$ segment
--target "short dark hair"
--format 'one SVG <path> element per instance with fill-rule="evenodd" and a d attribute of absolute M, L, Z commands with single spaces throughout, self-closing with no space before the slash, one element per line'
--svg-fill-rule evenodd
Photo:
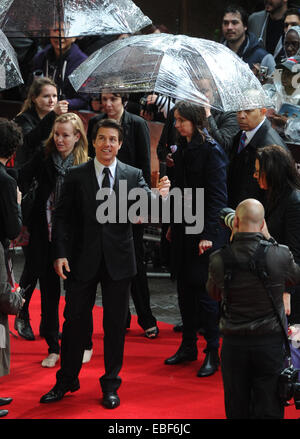
<path fill-rule="evenodd" d="M 5 118 L 0 117 L 0 157 L 2 158 L 9 159 L 13 156 L 17 149 L 17 148 L 22 146 L 23 141 L 23 137 L 21 128 L 13 121 L 11 121 Z"/>
<path fill-rule="evenodd" d="M 123 129 L 120 123 L 113 119 L 105 118 L 97 122 L 93 128 L 92 133 L 92 138 L 93 142 L 96 139 L 98 131 L 101 127 L 110 128 L 116 129 L 118 132 L 118 138 L 119 142 L 123 142 Z"/>
<path fill-rule="evenodd" d="M 284 14 L 283 18 L 284 20 L 287 16 L 292 15 L 297 15 L 299 18 L 300 20 L 300 8 L 293 7 L 288 9 L 287 9 L 285 13 Z"/>
<path fill-rule="evenodd" d="M 242 6 L 233 4 L 232 5 L 228 5 L 225 9 L 223 15 L 223 19 L 225 15 L 225 14 L 232 13 L 234 14 L 239 13 L 240 15 L 244 26 L 247 27 L 248 25 L 248 19 L 249 15 L 248 13 Z"/>
<path fill-rule="evenodd" d="M 102 94 L 111 94 L 116 97 L 120 97 L 122 101 L 123 105 L 128 101 L 129 97 L 129 95 L 125 93 L 115 93 L 108 90 L 106 91 L 102 90 L 102 92 L 100 94 L 100 102 L 102 102 Z"/>

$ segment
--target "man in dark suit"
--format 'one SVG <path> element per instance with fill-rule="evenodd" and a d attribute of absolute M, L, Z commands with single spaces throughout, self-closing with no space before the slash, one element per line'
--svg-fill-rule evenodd
<path fill-rule="evenodd" d="M 89 144 L 89 156 L 94 158 L 95 152 L 92 141 L 92 133 L 94 125 L 100 120 L 107 118 L 115 119 L 120 123 L 123 129 L 123 139 L 122 146 L 118 154 L 118 158 L 124 163 L 135 167 L 142 170 L 144 178 L 149 187 L 151 187 L 150 142 L 150 135 L 148 125 L 143 118 L 129 112 L 124 108 L 127 96 L 116 93 L 103 92 L 101 95 L 101 102 L 104 112 L 90 119 L 87 132 Z M 131 290 L 131 295 L 136 311 L 138 319 L 138 323 L 143 329 L 147 338 L 155 338 L 158 334 L 158 328 L 156 319 L 152 312 L 150 304 L 150 295 L 144 259 L 144 245 L 143 240 L 144 228 L 144 224 L 138 224 L 133 226 L 133 234 L 135 249 L 137 268 L 137 274 L 132 281 Z M 130 320 L 131 316 L 129 310 L 128 315 L 127 327 L 130 327 Z M 87 350 L 91 349 L 91 341 L 88 341 L 86 348 Z"/>
<path fill-rule="evenodd" d="M 228 172 L 228 206 L 235 209 L 240 202 L 247 198 L 255 198 L 263 203 L 264 191 L 260 189 L 258 183 L 253 177 L 255 169 L 255 164 L 256 150 L 260 147 L 271 145 L 279 145 L 287 148 L 285 144 L 279 135 L 272 127 L 270 122 L 266 117 L 267 108 L 257 108 L 255 109 L 245 110 L 237 112 L 237 118 L 241 131 L 235 136 L 230 156 L 230 160 Z"/>
<path fill-rule="evenodd" d="M 103 393 L 103 405 L 111 409 L 117 407 L 120 402 L 117 392 L 122 380 L 118 375 L 122 367 L 125 331 L 131 280 L 137 274 L 131 223 L 108 219 L 106 223 L 97 222 L 99 201 L 99 188 L 113 188 L 113 194 L 116 198 L 116 206 L 120 205 L 119 195 L 120 183 L 127 181 L 127 200 L 129 191 L 136 188 L 143 188 L 150 200 L 152 194 L 143 177 L 141 170 L 128 166 L 115 158 L 122 144 L 122 128 L 115 120 L 105 119 L 97 124 L 93 136 L 93 143 L 96 153 L 95 159 L 77 167 L 72 168 L 65 179 L 64 191 L 55 211 L 53 230 L 53 241 L 56 273 L 66 281 L 66 305 L 64 313 L 65 319 L 63 327 L 61 350 L 61 368 L 57 373 L 55 386 L 41 398 L 42 404 L 61 400 L 67 391 L 73 392 L 79 389 L 78 377 L 82 364 L 86 334 L 95 300 L 97 284 L 101 282 L 103 310 L 104 352 L 105 374 L 99 379 Z M 159 185 L 160 195 L 167 195 L 171 182 L 164 176 Z"/>

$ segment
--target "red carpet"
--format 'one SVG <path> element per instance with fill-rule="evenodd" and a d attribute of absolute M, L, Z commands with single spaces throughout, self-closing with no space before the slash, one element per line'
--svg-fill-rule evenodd
<path fill-rule="evenodd" d="M 41 361 L 47 354 L 47 346 L 45 341 L 37 335 L 40 319 L 40 294 L 36 291 L 33 296 L 30 307 L 31 323 L 37 339 L 33 342 L 11 336 L 11 374 L 0 379 L 0 395 L 13 397 L 13 402 L 8 406 L 9 414 L 3 419 L 109 419 L 113 420 L 140 419 L 225 419 L 221 371 L 208 378 L 197 378 L 196 373 L 204 357 L 203 348 L 203 338 L 199 342 L 199 361 L 175 366 L 164 365 L 164 359 L 174 353 L 179 346 L 181 335 L 173 332 L 171 324 L 159 323 L 160 333 L 158 339 L 150 340 L 143 337 L 141 329 L 137 325 L 135 315 L 132 319 L 132 326 L 126 336 L 124 365 L 121 374 L 123 382 L 118 392 L 122 403 L 116 410 L 107 410 L 100 405 L 101 392 L 98 379 L 103 373 L 103 351 L 101 323 L 101 308 L 94 307 L 94 352 L 91 362 L 83 365 L 80 375 L 81 389 L 73 394 L 69 393 L 59 402 L 51 404 L 40 404 L 38 399 L 55 384 L 55 374 L 59 366 L 52 369 L 42 368 Z M 286 419 L 298 419 L 300 415 L 293 406 L 286 410 Z M 14 317 L 10 316 L 10 329 L 15 333 L 13 327 Z M 64 300 L 62 297 L 60 310 L 62 316 Z"/>

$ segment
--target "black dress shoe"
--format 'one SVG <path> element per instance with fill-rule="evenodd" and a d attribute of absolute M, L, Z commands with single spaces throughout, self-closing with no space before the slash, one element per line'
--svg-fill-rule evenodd
<path fill-rule="evenodd" d="M 73 385 L 67 388 L 65 387 L 61 387 L 61 386 L 57 384 L 47 393 L 41 397 L 40 402 L 43 403 L 47 403 L 56 402 L 62 399 L 66 393 L 70 391 L 72 393 L 76 391 L 80 388 L 79 381 L 80 380 L 76 380 Z"/>
<path fill-rule="evenodd" d="M 0 406 L 7 405 L 11 403 L 13 399 L 9 397 L 5 397 L 7 398 L 0 398 Z"/>
<path fill-rule="evenodd" d="M 0 410 L 0 417 L 3 417 L 7 415 L 8 414 L 8 410 Z"/>
<path fill-rule="evenodd" d="M 117 392 L 104 392 L 103 394 L 102 405 L 107 408 L 109 409 L 113 409 L 119 406 L 120 404 L 120 400 L 118 395 Z"/>
<path fill-rule="evenodd" d="M 197 374 L 198 377 L 206 377 L 214 374 L 218 369 L 219 363 L 220 365 L 220 360 L 218 355 L 218 351 L 214 350 L 207 352 L 203 363 Z"/>
<path fill-rule="evenodd" d="M 15 318 L 14 327 L 16 331 L 17 331 L 20 336 L 27 340 L 31 340 L 29 341 L 35 340 L 35 337 L 32 330 L 29 320 L 29 318 L 25 318 L 17 317 Z"/>
<path fill-rule="evenodd" d="M 197 358 L 197 348 L 195 347 L 185 347 L 181 345 L 177 352 L 172 356 L 168 358 L 165 360 L 165 364 L 170 365 L 174 365 L 179 364 L 186 361 L 195 361 Z"/>

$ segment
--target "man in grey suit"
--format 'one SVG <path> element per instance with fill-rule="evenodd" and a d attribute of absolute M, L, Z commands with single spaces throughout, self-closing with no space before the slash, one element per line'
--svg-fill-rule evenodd
<path fill-rule="evenodd" d="M 281 56 L 283 56 L 282 37 L 284 34 L 284 15 L 288 7 L 288 0 L 265 0 L 265 9 L 259 12 L 255 12 L 249 16 L 248 25 L 248 31 L 254 33 L 267 51 L 273 55 L 276 61 L 280 61 Z"/>
<path fill-rule="evenodd" d="M 257 181 L 253 177 L 255 166 L 256 150 L 260 147 L 271 145 L 278 145 L 287 148 L 280 136 L 272 127 L 266 116 L 267 108 L 257 108 L 237 112 L 237 118 L 241 131 L 235 137 L 233 141 L 233 145 L 229 159 L 228 177 L 227 181 L 228 189 L 228 206 L 235 209 L 240 202 L 248 198 L 254 198 L 263 203 L 265 191 L 259 188 Z"/>
<path fill-rule="evenodd" d="M 136 275 L 136 264 L 131 223 L 120 218 L 118 209 L 126 195 L 129 207 L 128 193 L 136 188 L 143 189 L 147 195 L 146 199 L 151 199 L 152 193 L 145 181 L 141 170 L 125 164 L 115 158 L 122 144 L 123 132 L 122 128 L 116 120 L 104 119 L 96 124 L 93 135 L 93 143 L 96 153 L 95 159 L 74 168 L 66 175 L 63 194 L 55 210 L 53 229 L 54 263 L 57 274 L 66 281 L 66 301 L 61 348 L 61 367 L 56 376 L 56 384 L 48 393 L 42 396 L 40 402 L 45 403 L 60 401 L 66 392 L 79 390 L 78 376 L 82 365 L 86 334 L 89 326 L 90 317 L 95 301 L 97 285 L 101 283 L 103 309 L 104 353 L 105 373 L 100 379 L 103 396 L 102 404 L 106 407 L 112 409 L 118 406 L 120 402 L 117 392 L 122 380 L 118 375 L 122 366 L 126 323 L 131 280 Z M 111 189 L 111 197 L 115 196 L 116 220 L 108 216 L 108 222 L 99 221 L 99 188 Z M 163 177 L 158 186 L 160 195 L 167 195 L 170 183 L 167 177 Z M 126 182 L 127 194 L 121 195 L 121 183 Z"/>

